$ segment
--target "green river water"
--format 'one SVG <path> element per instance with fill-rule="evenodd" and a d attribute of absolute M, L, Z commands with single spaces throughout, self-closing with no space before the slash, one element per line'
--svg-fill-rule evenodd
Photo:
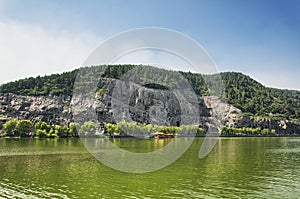
<path fill-rule="evenodd" d="M 87 152 L 80 139 L 0 139 L 0 198 L 300 198 L 300 137 L 284 137 L 278 138 L 264 137 L 256 138 L 220 138 L 218 142 L 209 155 L 202 159 L 198 158 L 199 150 L 204 138 L 196 138 L 190 148 L 178 160 L 167 167 L 157 171 L 143 174 L 126 173 L 114 170 L 104 165 Z M 167 144 L 171 140 L 157 139 L 144 140 L 140 139 L 115 139 L 113 143 L 127 150 L 137 152 L 153 151 Z"/>

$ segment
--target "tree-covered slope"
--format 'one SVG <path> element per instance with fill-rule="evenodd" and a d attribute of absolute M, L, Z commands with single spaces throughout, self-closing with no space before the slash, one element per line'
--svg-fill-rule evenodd
<path fill-rule="evenodd" d="M 65 72 L 61 74 L 55 74 L 44 76 L 43 77 L 39 76 L 34 78 L 33 77 L 22 79 L 12 82 L 7 83 L 0 86 L 0 92 L 1 94 L 8 93 L 12 93 L 21 95 L 38 96 L 45 96 L 49 95 L 53 96 L 57 96 L 61 94 L 70 95 L 72 94 L 73 85 L 77 74 L 78 70 L 76 70 L 69 72 Z"/>
<path fill-rule="evenodd" d="M 266 87 L 249 77 L 241 73 L 231 72 L 221 73 L 221 74 L 226 92 L 226 97 L 228 102 L 236 107 L 241 109 L 244 113 L 248 113 L 256 115 L 268 115 L 271 113 L 274 117 L 279 116 L 288 118 L 299 119 L 300 117 L 300 91 L 286 90 L 271 88 Z"/>
<path fill-rule="evenodd" d="M 265 116 L 272 112 L 273 117 L 279 116 L 287 118 L 298 119 L 300 118 L 300 91 L 284 90 L 266 87 L 248 76 L 241 73 L 231 72 L 225 72 L 221 74 L 226 95 L 226 101 L 240 109 L 246 114 L 258 115 Z M 34 96 L 47 95 L 51 95 L 53 96 L 63 94 L 68 95 L 72 95 L 73 86 L 78 70 L 74 70 L 74 71 L 40 77 L 23 79 L 5 84 L 0 86 L 0 94 L 9 93 L 13 93 L 21 95 L 29 95 Z M 180 72 L 188 81 L 198 95 L 208 95 L 209 91 L 208 87 L 213 87 L 215 91 L 220 91 L 221 89 L 218 84 L 207 86 L 202 75 L 188 72 Z M 119 79 L 127 72 L 134 68 L 139 67 L 134 65 L 118 65 L 116 66 L 108 66 L 105 71 L 100 75 L 103 77 L 115 78 Z M 165 81 L 165 75 L 169 72 L 165 70 L 156 77 L 151 73 L 151 67 L 147 66 L 141 66 L 145 68 L 139 75 L 141 78 L 150 76 L 152 78 L 157 78 L 157 83 L 159 84 Z M 171 82 L 166 82 L 169 84 L 176 84 L 176 80 Z M 219 93 L 210 93 L 213 94 L 221 94 Z M 214 76 L 210 76 L 210 78 L 214 78 Z"/>

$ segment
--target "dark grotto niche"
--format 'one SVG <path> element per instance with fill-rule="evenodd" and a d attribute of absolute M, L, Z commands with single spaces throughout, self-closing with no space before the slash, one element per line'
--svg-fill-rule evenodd
<path fill-rule="evenodd" d="M 129 103 L 129 111 L 131 119 L 134 121 L 141 123 L 171 126 L 180 126 L 181 122 L 181 114 L 180 105 L 178 100 L 172 91 L 166 89 L 155 89 L 151 88 L 140 87 L 133 92 L 130 98 Z M 161 88 L 160 85 L 150 85 L 157 88 Z"/>

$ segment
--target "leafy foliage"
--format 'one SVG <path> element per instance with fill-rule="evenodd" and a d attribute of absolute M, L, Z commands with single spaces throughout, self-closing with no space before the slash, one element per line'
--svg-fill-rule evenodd
<path fill-rule="evenodd" d="M 79 131 L 79 135 L 83 137 L 92 137 L 96 135 L 97 131 L 97 124 L 95 122 L 89 121 L 87 122 L 86 122 L 81 126 Z"/>
<path fill-rule="evenodd" d="M 47 122 L 40 121 L 34 124 L 31 121 L 27 120 L 20 120 L 18 121 L 14 119 L 11 119 L 4 124 L 3 127 L 4 134 L 1 136 L 16 137 L 29 137 L 50 138 L 65 138 L 78 137 L 78 133 L 77 132 L 79 128 L 80 130 L 80 125 L 77 123 L 70 123 L 69 126 L 63 126 L 59 125 L 51 126 L 52 125 L 45 123 Z"/>
<path fill-rule="evenodd" d="M 80 128 L 80 124 L 78 123 L 70 123 L 69 126 L 69 135 L 68 133 L 69 137 L 78 137 L 79 135 L 78 136 L 78 131 Z"/>
<path fill-rule="evenodd" d="M 61 138 L 65 138 L 68 137 L 68 132 L 69 130 L 67 126 L 55 125 L 54 130 L 55 134 L 59 137 Z"/>
<path fill-rule="evenodd" d="M 33 125 L 31 121 L 27 120 L 22 120 L 18 121 L 18 122 L 16 126 L 16 130 L 19 134 L 22 137 L 26 137 L 30 136 L 30 132 L 31 133 L 33 129 Z"/>
<path fill-rule="evenodd" d="M 6 134 L 6 135 L 10 136 L 12 135 L 13 137 L 15 129 L 17 124 L 16 120 L 12 119 L 13 120 L 10 120 L 3 125 L 3 129 Z"/>
<path fill-rule="evenodd" d="M 221 134 L 224 135 L 271 135 L 276 133 L 277 132 L 273 129 L 269 130 L 271 129 L 252 128 L 239 128 L 227 127 L 223 127 L 221 130 Z"/>
<path fill-rule="evenodd" d="M 270 113 L 272 113 L 272 117 L 283 117 L 289 119 L 300 119 L 300 91 L 286 90 L 271 88 L 266 87 L 256 81 L 245 75 L 241 73 L 228 72 L 226 73 L 221 73 L 222 78 L 226 93 L 226 100 L 231 104 L 240 109 L 245 113 L 249 113 L 251 115 L 269 116 Z"/>
<path fill-rule="evenodd" d="M 51 126 L 45 122 L 41 121 L 37 122 L 34 126 L 35 131 L 40 130 L 45 130 L 46 133 L 49 133 L 51 129 Z"/>
<path fill-rule="evenodd" d="M 128 123 L 122 122 L 120 122 L 116 124 L 111 124 L 109 123 L 105 125 L 106 130 L 110 135 L 115 134 L 128 134 L 137 136 L 146 134 L 148 135 L 152 134 L 156 132 L 169 133 L 174 134 L 178 133 L 179 134 L 204 134 L 204 130 L 201 128 L 196 127 L 198 126 L 188 125 L 184 125 L 179 127 L 175 126 L 162 126 L 147 124 L 139 124 L 135 122 Z"/>
<path fill-rule="evenodd" d="M 72 93 L 73 86 L 76 76 L 78 70 L 76 70 L 69 72 L 65 72 L 61 74 L 55 74 L 47 76 L 42 77 L 38 76 L 34 78 L 32 77 L 19 80 L 5 84 L 1 85 L 0 89 L 0 93 L 12 93 L 21 95 L 40 96 L 46 96 L 48 95 L 57 96 L 61 94 L 67 95 L 71 95 Z"/>

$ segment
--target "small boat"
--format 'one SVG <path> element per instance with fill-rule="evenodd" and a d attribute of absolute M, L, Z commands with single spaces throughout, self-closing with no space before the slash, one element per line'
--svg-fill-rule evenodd
<path fill-rule="evenodd" d="M 165 132 L 155 132 L 153 135 L 153 137 L 157 139 L 162 138 L 173 138 L 178 137 L 178 134 L 168 133 L 170 132 L 163 133 Z"/>

